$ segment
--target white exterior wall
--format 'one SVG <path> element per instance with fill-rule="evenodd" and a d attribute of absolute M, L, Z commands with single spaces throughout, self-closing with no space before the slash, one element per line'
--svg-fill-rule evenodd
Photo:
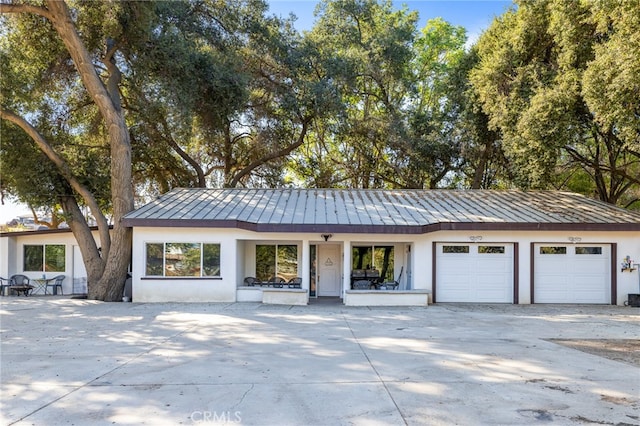
<path fill-rule="evenodd" d="M 303 278 L 302 289 L 309 289 L 308 265 L 310 261 L 308 252 L 310 244 L 326 244 L 320 233 L 257 233 L 238 229 L 204 228 L 158 228 L 136 227 L 133 233 L 132 267 L 133 285 L 132 301 L 137 302 L 160 302 L 164 301 L 185 302 L 227 302 L 238 301 L 236 288 L 243 285 L 244 276 L 255 276 L 255 248 L 257 244 L 298 244 L 298 263 L 299 275 Z M 158 243 L 175 242 L 190 243 L 221 243 L 221 278 L 145 278 L 145 243 Z M 358 234 L 334 234 L 327 243 L 341 243 L 343 252 L 342 277 L 343 291 L 350 286 L 351 256 L 350 246 L 361 243 L 374 244 L 384 243 L 395 246 L 395 278 L 404 264 L 406 244 L 416 238 L 409 236 Z M 406 266 L 402 280 L 406 283 Z M 425 280 L 423 289 L 430 289 Z M 243 294 L 240 299 L 247 300 Z"/>
<path fill-rule="evenodd" d="M 0 238 L 0 277 L 8 279 L 11 275 L 16 274 L 17 268 L 15 268 L 16 258 L 16 238 Z"/>
<path fill-rule="evenodd" d="M 65 270 L 61 272 L 46 272 L 47 279 L 59 275 L 65 275 L 65 279 L 63 282 L 63 293 L 66 295 L 73 293 L 73 285 L 74 279 L 79 277 L 74 277 L 73 258 L 73 248 L 77 243 L 74 236 L 71 232 L 57 232 L 49 234 L 43 233 L 35 233 L 32 235 L 3 236 L 0 240 L 0 276 L 7 278 L 16 274 L 22 274 L 32 279 L 42 278 L 43 271 L 23 271 L 24 259 L 24 245 L 65 245 Z M 94 238 L 98 238 L 97 232 L 93 233 Z M 76 260 L 82 262 L 82 259 Z"/>
<path fill-rule="evenodd" d="M 237 248 L 237 230 L 229 229 L 176 228 L 135 228 L 133 234 L 132 269 L 132 302 L 236 302 L 238 253 Z M 145 244 L 150 243 L 172 243 L 203 243 L 220 244 L 220 278 L 206 277 L 201 278 L 155 277 L 145 277 Z"/>
<path fill-rule="evenodd" d="M 325 244 L 320 233 L 259 233 L 235 229 L 177 228 L 135 228 L 133 243 L 133 300 L 139 302 L 179 301 L 184 302 L 229 302 L 238 300 L 236 288 L 242 285 L 243 277 L 255 275 L 255 244 L 281 243 L 298 243 L 299 274 L 303 277 L 303 289 L 308 289 L 308 245 L 313 244 Z M 518 299 L 520 304 L 531 304 L 531 243 L 570 243 L 569 237 L 579 237 L 581 244 L 617 244 L 616 265 L 627 255 L 631 256 L 636 262 L 640 261 L 640 232 L 508 231 L 440 231 L 421 235 L 347 234 L 334 233 L 328 242 L 340 244 L 342 248 L 342 275 L 343 291 L 349 287 L 351 264 L 351 246 L 362 244 L 393 244 L 395 248 L 395 274 L 397 279 L 401 266 L 405 266 L 401 284 L 406 289 L 408 273 L 406 263 L 407 251 L 410 246 L 411 266 L 411 289 L 432 291 L 433 261 L 433 242 L 450 242 L 471 243 L 471 237 L 481 237 L 480 243 L 518 243 Z M 145 259 L 144 245 L 148 242 L 200 242 L 221 244 L 221 279 L 181 279 L 173 278 L 153 279 L 144 277 Z M 622 272 L 616 267 L 617 289 L 616 303 L 621 306 L 627 298 L 627 293 L 640 293 L 638 286 L 638 272 Z"/>

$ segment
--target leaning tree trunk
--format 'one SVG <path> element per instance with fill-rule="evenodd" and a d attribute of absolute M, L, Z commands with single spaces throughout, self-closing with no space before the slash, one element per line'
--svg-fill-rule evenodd
<path fill-rule="evenodd" d="M 97 282 L 89 282 L 89 298 L 107 301 L 115 301 L 121 299 L 131 256 L 131 229 L 121 225 L 121 220 L 124 215 L 133 209 L 133 196 L 130 137 L 120 105 L 117 85 L 120 80 L 120 74 L 112 60 L 114 52 L 110 49 L 110 56 L 105 60 L 109 73 L 109 80 L 106 88 L 96 71 L 92 59 L 77 32 L 66 3 L 61 1 L 50 0 L 46 3 L 51 15 L 51 22 L 63 41 L 72 58 L 84 85 L 91 97 L 98 107 L 108 132 L 111 152 L 111 189 L 114 226 L 110 238 L 102 241 L 102 257 L 105 262 L 104 272 Z"/>

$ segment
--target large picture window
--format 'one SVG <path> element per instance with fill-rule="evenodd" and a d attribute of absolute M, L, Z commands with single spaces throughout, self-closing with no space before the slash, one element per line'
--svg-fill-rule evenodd
<path fill-rule="evenodd" d="M 381 279 L 385 281 L 394 281 L 394 246 L 354 246 L 352 250 L 353 268 L 358 270 L 367 269 L 375 269 L 379 271 Z"/>
<path fill-rule="evenodd" d="M 266 281 L 274 277 L 279 277 L 285 279 L 286 281 L 299 276 L 298 271 L 298 249 L 296 245 L 256 245 L 256 278 L 262 281 Z"/>
<path fill-rule="evenodd" d="M 66 256 L 66 249 L 65 245 L 24 245 L 24 256 L 23 271 L 27 272 L 31 272 L 35 271 L 40 272 L 65 272 Z"/>
<path fill-rule="evenodd" d="M 220 244 L 198 243 L 146 243 L 146 276 L 185 277 L 220 277 Z"/>

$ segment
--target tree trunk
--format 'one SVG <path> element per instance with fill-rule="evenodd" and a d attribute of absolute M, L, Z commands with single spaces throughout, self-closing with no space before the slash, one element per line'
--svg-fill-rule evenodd
<path fill-rule="evenodd" d="M 131 229 L 121 225 L 121 220 L 124 215 L 133 209 L 133 195 L 130 136 L 118 100 L 113 98 L 96 72 L 92 59 L 85 47 L 77 32 L 66 3 L 61 1 L 48 0 L 46 4 L 51 16 L 51 22 L 68 50 L 79 73 L 84 86 L 99 109 L 108 131 L 111 153 L 111 192 L 114 223 L 110 238 L 102 240 L 102 257 L 105 261 L 104 272 L 97 281 L 89 281 L 89 298 L 107 301 L 119 301 L 122 295 L 131 257 Z M 107 64 L 112 78 L 115 69 Z M 109 82 L 119 81 L 119 75 L 114 79 Z M 99 226 L 104 227 L 104 222 L 99 221 Z M 101 228 L 101 235 L 106 231 Z"/>
<path fill-rule="evenodd" d="M 86 270 L 88 283 L 98 282 L 105 269 L 105 263 L 100 255 L 101 249 L 97 245 L 90 229 L 77 203 L 75 197 L 69 196 L 65 197 L 60 197 L 62 207 L 64 212 L 68 217 L 67 222 L 74 235 L 83 258 L 83 262 Z M 91 285 L 88 289 L 91 290 Z"/>

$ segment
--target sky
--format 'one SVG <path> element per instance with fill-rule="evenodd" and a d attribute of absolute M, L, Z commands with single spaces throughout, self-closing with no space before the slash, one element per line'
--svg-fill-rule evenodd
<path fill-rule="evenodd" d="M 425 0 L 401 1 L 393 0 L 394 8 L 401 9 L 404 4 L 411 10 L 417 10 L 419 14 L 419 28 L 423 27 L 429 19 L 440 17 L 451 24 L 465 27 L 470 41 L 475 41 L 482 31 L 488 27 L 495 16 L 499 16 L 507 10 L 512 4 L 512 0 Z M 268 0 L 270 13 L 285 17 L 292 13 L 298 18 L 295 26 L 299 31 L 310 30 L 315 20 L 314 13 L 315 8 L 319 1 L 315 0 Z"/>
<path fill-rule="evenodd" d="M 393 4 L 399 10 L 404 4 L 411 10 L 419 11 L 419 28 L 423 27 L 429 19 L 440 17 L 452 24 L 462 26 L 467 29 L 467 35 L 470 42 L 475 42 L 480 34 L 489 26 L 493 19 L 506 11 L 513 1 L 497 0 L 429 0 L 397 1 L 393 0 Z M 319 1 L 315 0 L 268 0 L 269 6 L 269 13 L 285 17 L 292 13 L 298 18 L 295 25 L 298 31 L 310 30 L 314 22 L 314 10 Z M 29 209 L 24 206 L 12 202 L 5 198 L 4 205 L 0 205 L 0 225 L 5 223 L 20 215 L 30 215 Z"/>

